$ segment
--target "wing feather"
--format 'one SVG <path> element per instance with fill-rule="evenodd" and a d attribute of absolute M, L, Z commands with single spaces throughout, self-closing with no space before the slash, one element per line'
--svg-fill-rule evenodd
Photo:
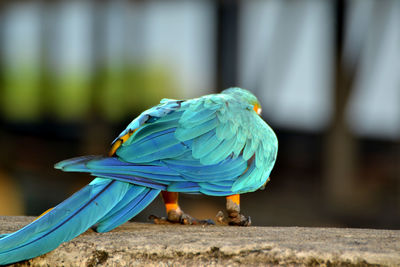
<path fill-rule="evenodd" d="M 242 103 L 229 94 L 218 94 L 185 101 L 169 100 L 163 100 L 161 104 L 143 113 L 130 124 L 121 134 L 136 130 L 115 152 L 119 162 L 93 158 L 75 159 L 73 166 L 63 163 L 59 165 L 65 170 L 87 171 L 98 176 L 150 186 L 159 189 L 165 187 L 169 190 L 196 193 L 200 192 L 215 195 L 253 191 L 262 186 L 268 177 L 276 158 L 277 143 L 275 135 L 271 129 L 253 110 L 249 104 Z"/>

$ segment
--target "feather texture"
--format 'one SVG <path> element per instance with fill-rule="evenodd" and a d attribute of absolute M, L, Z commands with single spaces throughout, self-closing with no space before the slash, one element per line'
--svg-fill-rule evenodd
<path fill-rule="evenodd" d="M 95 223 L 115 206 L 123 197 L 129 188 L 129 184 L 110 180 L 96 179 L 93 182 L 56 207 L 51 211 L 18 231 L 5 237 L 0 240 L 0 264 L 6 264 L 38 256 L 54 249 L 62 243 L 71 239 L 85 231 Z"/>
<path fill-rule="evenodd" d="M 74 158 L 57 163 L 55 167 L 64 171 L 86 172 L 96 177 L 91 183 L 44 215 L 15 233 L 0 235 L 0 264 L 7 264 L 41 255 L 55 248 L 61 243 L 71 239 L 95 225 L 98 232 L 109 231 L 133 217 L 151 203 L 161 190 L 195 194 L 199 193 L 217 196 L 224 196 L 254 191 L 261 187 L 268 178 L 275 162 L 278 144 L 274 132 L 252 109 L 259 104 L 255 96 L 249 92 L 239 88 L 231 88 L 220 93 L 189 100 L 162 99 L 160 104 L 143 112 L 128 125 L 114 141 L 113 157 L 89 156 Z"/>

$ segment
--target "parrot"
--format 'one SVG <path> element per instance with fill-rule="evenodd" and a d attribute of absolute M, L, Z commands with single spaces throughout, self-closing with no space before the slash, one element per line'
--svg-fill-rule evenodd
<path fill-rule="evenodd" d="M 86 172 L 95 177 L 90 183 L 53 208 L 45 212 L 29 224 L 15 232 L 0 235 L 0 265 L 9 264 L 39 256 L 54 250 L 62 243 L 70 240 L 91 228 L 100 233 L 110 231 L 134 217 L 153 201 L 160 193 L 164 201 L 167 217 L 152 217 L 155 223 L 200 224 L 213 224 L 208 220 L 198 220 L 183 212 L 178 203 L 178 193 L 201 194 L 226 197 L 226 215 L 218 213 L 218 221 L 231 225 L 246 226 L 251 224 L 250 218 L 240 213 L 240 194 L 256 191 L 266 186 L 277 157 L 278 141 L 273 129 L 261 118 L 261 106 L 255 95 L 244 89 L 234 87 L 223 90 L 220 94 L 211 94 L 189 100 L 162 99 L 159 104 L 143 112 L 130 123 L 112 143 L 108 156 L 83 156 L 65 160 L 55 164 L 55 168 L 68 172 Z"/>

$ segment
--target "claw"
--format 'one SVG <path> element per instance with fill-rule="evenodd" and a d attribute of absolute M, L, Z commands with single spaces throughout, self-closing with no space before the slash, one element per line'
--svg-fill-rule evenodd
<path fill-rule="evenodd" d="M 200 220 L 189 215 L 185 213 L 183 213 L 180 218 L 180 223 L 186 225 L 215 225 L 215 223 L 213 220 L 209 219 L 204 220 Z"/>
<path fill-rule="evenodd" d="M 227 220 L 227 218 L 222 211 L 219 211 L 216 215 L 217 222 L 221 224 L 226 224 L 224 225 L 228 224 L 226 218 Z"/>
<path fill-rule="evenodd" d="M 224 212 L 220 211 L 219 211 L 216 216 L 217 220 L 220 224 L 235 226 L 250 226 L 251 224 L 251 220 L 250 216 L 247 217 L 242 214 L 235 212 L 229 213 L 229 215 L 225 215 Z"/>
<path fill-rule="evenodd" d="M 200 220 L 193 217 L 185 213 L 182 213 L 179 217 L 177 216 L 171 216 L 169 212 L 168 217 L 169 218 L 154 216 L 156 215 L 150 215 L 148 220 L 152 220 L 155 224 L 172 224 L 193 225 L 215 225 L 214 221 L 210 219 L 204 220 Z"/>
<path fill-rule="evenodd" d="M 159 225 L 166 224 L 172 224 L 174 223 L 169 221 L 164 217 L 159 217 L 154 215 L 150 215 L 148 218 L 148 219 L 153 221 L 156 224 L 161 224 Z"/>

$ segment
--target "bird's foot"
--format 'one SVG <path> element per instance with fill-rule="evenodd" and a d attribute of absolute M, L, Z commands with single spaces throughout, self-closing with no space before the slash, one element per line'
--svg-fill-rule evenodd
<path fill-rule="evenodd" d="M 225 225 L 238 226 L 250 226 L 251 224 L 251 220 L 250 216 L 247 217 L 242 214 L 241 214 L 238 212 L 228 212 L 228 215 L 224 214 L 224 212 L 220 211 L 216 214 L 217 222 L 218 222 Z"/>
<path fill-rule="evenodd" d="M 154 215 L 150 215 L 149 218 L 151 221 L 152 219 L 155 224 L 174 224 L 193 225 L 215 225 L 214 221 L 210 219 L 204 220 L 200 220 L 193 217 L 181 211 L 179 212 L 172 210 L 168 212 L 168 216 L 167 218 L 163 217 L 159 217 Z"/>

